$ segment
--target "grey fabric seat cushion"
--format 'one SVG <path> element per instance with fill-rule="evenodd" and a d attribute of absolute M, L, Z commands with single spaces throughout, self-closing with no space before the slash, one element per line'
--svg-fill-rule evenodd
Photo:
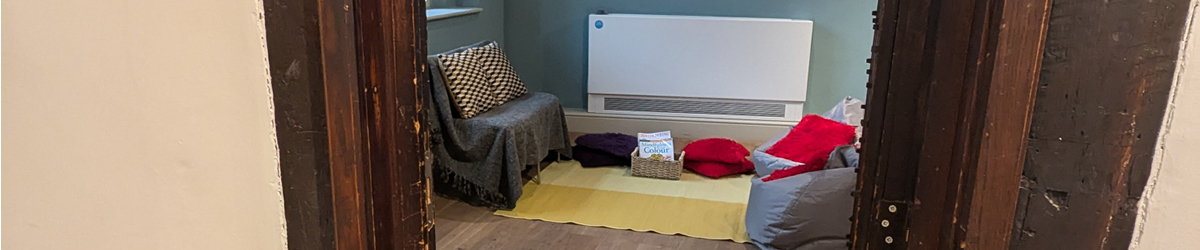
<path fill-rule="evenodd" d="M 853 168 L 840 168 L 805 173 L 768 182 L 762 182 L 761 178 L 753 178 L 746 216 L 746 229 L 753 243 L 763 249 L 844 249 L 847 240 L 844 236 L 850 232 L 850 223 L 848 219 L 852 213 L 853 199 L 850 193 L 854 186 L 856 175 Z"/>

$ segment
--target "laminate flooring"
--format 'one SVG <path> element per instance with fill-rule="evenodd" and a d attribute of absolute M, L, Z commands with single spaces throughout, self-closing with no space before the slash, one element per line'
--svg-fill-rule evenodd
<path fill-rule="evenodd" d="M 493 215 L 489 209 L 471 206 L 457 201 L 435 196 L 431 209 L 435 215 L 436 249 L 549 249 L 580 250 L 603 249 L 635 250 L 658 249 L 719 250 L 753 250 L 757 248 L 751 244 L 741 244 L 730 241 L 722 241 L 693 238 L 679 235 L 665 235 L 656 233 L 585 226 L 579 225 L 510 218 Z"/>

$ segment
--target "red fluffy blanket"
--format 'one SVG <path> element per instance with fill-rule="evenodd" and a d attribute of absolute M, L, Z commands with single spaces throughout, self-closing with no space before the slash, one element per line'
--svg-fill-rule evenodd
<path fill-rule="evenodd" d="M 766 151 L 767 154 L 801 163 L 802 165 L 774 171 L 762 181 L 769 181 L 799 174 L 823 169 L 830 154 L 837 146 L 849 144 L 853 141 L 855 134 L 855 127 L 815 115 L 806 115 L 787 135 Z"/>

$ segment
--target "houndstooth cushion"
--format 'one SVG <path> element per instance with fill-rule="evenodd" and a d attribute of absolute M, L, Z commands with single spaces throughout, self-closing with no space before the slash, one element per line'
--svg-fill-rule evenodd
<path fill-rule="evenodd" d="M 497 104 L 498 105 L 526 94 L 527 90 L 504 53 L 494 41 L 487 45 L 478 48 L 474 48 L 479 61 L 482 66 L 484 71 L 488 74 L 490 83 L 496 96 Z"/>
<path fill-rule="evenodd" d="M 496 97 L 493 85 L 489 82 L 487 74 L 478 60 L 474 49 L 456 53 L 437 55 L 445 75 L 447 88 L 452 96 L 462 118 L 471 118 L 500 104 Z"/>

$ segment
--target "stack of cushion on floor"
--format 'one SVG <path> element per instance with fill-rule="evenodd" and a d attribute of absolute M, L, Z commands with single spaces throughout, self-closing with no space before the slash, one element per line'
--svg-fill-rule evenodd
<path fill-rule="evenodd" d="M 763 162 L 771 161 L 770 167 L 760 168 L 757 174 L 765 177 L 762 181 L 771 181 L 804 173 L 825 169 L 827 164 L 836 154 L 832 154 L 839 146 L 848 147 L 855 137 L 855 127 L 814 115 L 803 117 L 801 122 L 785 135 L 772 141 L 766 150 L 756 150 L 754 157 Z M 700 175 L 713 178 L 745 173 L 755 170 L 756 163 L 746 158 L 753 154 L 738 142 L 724 138 L 707 138 L 690 143 L 682 149 L 689 154 L 683 166 Z M 616 133 L 584 134 L 575 140 L 576 144 L 573 148 L 574 156 L 584 167 L 615 166 L 629 165 L 631 160 L 631 152 L 637 148 L 637 138 L 631 135 Z"/>
<path fill-rule="evenodd" d="M 751 180 L 751 190 L 745 217 L 746 229 L 753 243 L 763 249 L 843 249 L 848 240 L 844 236 L 849 233 L 849 220 L 853 204 L 851 193 L 856 177 L 854 170 L 858 164 L 858 152 L 852 144 L 858 135 L 856 129 L 861 118 L 861 101 L 849 98 L 825 116 L 807 115 L 794 127 L 752 151 L 732 140 L 721 138 L 702 139 L 689 144 L 682 149 L 688 154 L 683 167 L 711 179 L 753 171 L 758 177 Z M 605 134 L 590 134 L 579 137 L 574 148 L 574 156 L 584 167 L 626 165 L 630 163 L 630 153 L 637 148 L 637 139 L 630 135 L 609 133 Z"/>
<path fill-rule="evenodd" d="M 638 147 L 638 142 L 636 137 L 629 135 L 617 133 L 600 133 L 598 134 L 587 134 L 579 136 L 575 141 L 576 145 L 572 147 L 573 154 L 573 158 L 581 163 L 582 167 L 617 166 L 626 166 L 631 164 L 631 153 Z"/>
<path fill-rule="evenodd" d="M 742 145 L 732 140 L 723 138 L 710 138 L 696 141 L 685 146 L 683 150 L 687 155 L 683 166 L 688 169 L 700 175 L 712 178 L 719 178 L 725 176 L 744 173 L 748 172 L 754 169 L 752 162 L 746 158 L 751 153 Z"/>
<path fill-rule="evenodd" d="M 751 154 L 744 146 L 732 140 L 723 138 L 710 138 L 693 142 L 684 147 L 683 151 L 688 153 L 688 157 L 684 163 L 684 167 L 700 175 L 712 178 L 719 178 L 725 176 L 746 173 L 754 169 L 753 163 L 746 158 Z M 575 145 L 572 149 L 574 158 L 584 167 L 617 166 L 626 166 L 631 164 L 631 154 L 638 146 L 637 138 L 631 135 L 616 133 L 598 133 L 581 135 L 575 141 Z"/>

